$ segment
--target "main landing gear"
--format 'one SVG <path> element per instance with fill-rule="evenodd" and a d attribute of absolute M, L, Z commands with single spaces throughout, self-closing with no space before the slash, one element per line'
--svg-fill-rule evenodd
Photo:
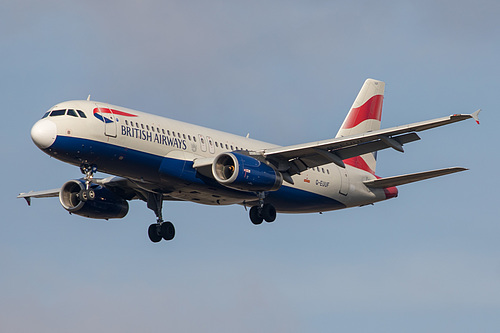
<path fill-rule="evenodd" d="M 249 214 L 251 222 L 256 225 L 262 224 L 263 220 L 267 222 L 271 222 L 275 221 L 276 217 L 276 209 L 272 204 L 264 203 L 265 194 L 262 192 L 258 192 L 259 201 L 259 205 L 251 207 Z"/>
<path fill-rule="evenodd" d="M 164 222 L 162 217 L 162 213 L 163 195 L 160 193 L 148 193 L 147 207 L 151 209 L 155 212 L 157 219 L 157 224 L 151 224 L 148 229 L 148 234 L 151 241 L 155 243 L 159 242 L 163 239 L 167 241 L 172 240 L 175 235 L 175 229 L 173 224 L 168 221 Z"/>
<path fill-rule="evenodd" d="M 77 195 L 80 200 L 84 202 L 89 201 L 91 201 L 95 199 L 95 191 L 90 187 L 91 181 L 92 183 L 93 176 L 97 171 L 97 166 L 95 165 L 82 164 L 80 167 L 81 172 L 86 176 L 84 176 L 85 184 L 85 189 L 82 189 Z"/>

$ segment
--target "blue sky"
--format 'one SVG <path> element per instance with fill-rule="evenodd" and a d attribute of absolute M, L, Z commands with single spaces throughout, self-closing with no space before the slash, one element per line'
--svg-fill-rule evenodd
<path fill-rule="evenodd" d="M 500 322 L 499 180 L 495 173 L 499 162 L 498 116 L 500 5 L 495 1 L 405 1 L 395 4 L 389 1 L 251 1 L 21 1 L 0 3 L 0 87 L 4 116 L 0 133 L 2 164 L 0 243 L 0 331 L 13 332 L 86 332 L 90 331 L 127 332 L 169 330 L 188 332 L 297 332 L 314 331 L 497 332 Z M 80 176 L 78 169 L 48 157 L 36 148 L 29 137 L 30 128 L 48 108 L 61 101 L 87 97 L 217 129 L 286 145 L 334 137 L 364 80 L 369 77 L 386 81 L 382 127 L 389 127 L 483 108 L 480 126 L 468 121 L 421 133 L 422 141 L 407 144 L 404 155 L 394 151 L 380 151 L 377 175 L 388 176 L 450 166 L 465 166 L 467 172 L 400 187 L 400 197 L 368 207 L 319 214 L 279 215 L 275 223 L 252 226 L 243 207 L 211 207 L 188 203 L 165 203 L 164 216 L 176 224 L 176 240 L 152 245 L 145 232 L 155 216 L 142 202 L 133 202 L 127 218 L 107 222 L 69 216 L 56 199 L 35 200 L 31 208 L 15 196 L 22 191 L 54 188 Z"/>

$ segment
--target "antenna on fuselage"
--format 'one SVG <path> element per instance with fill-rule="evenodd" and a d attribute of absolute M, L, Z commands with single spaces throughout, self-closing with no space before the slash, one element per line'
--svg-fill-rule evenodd
<path fill-rule="evenodd" d="M 91 95 L 89 94 L 87 98 L 87 101 L 90 101 Z"/>
<path fill-rule="evenodd" d="M 250 134 L 251 133 L 247 133 L 246 138 L 249 138 Z"/>

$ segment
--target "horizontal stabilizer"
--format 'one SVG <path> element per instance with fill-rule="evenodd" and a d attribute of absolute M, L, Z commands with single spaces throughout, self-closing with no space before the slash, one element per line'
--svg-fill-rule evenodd
<path fill-rule="evenodd" d="M 373 188 L 385 188 L 402 185 L 414 182 L 432 178 L 441 176 L 457 172 L 468 170 L 468 169 L 461 167 L 453 167 L 449 168 L 435 170 L 416 173 L 397 176 L 383 178 L 366 181 L 362 182 L 367 186 Z"/>

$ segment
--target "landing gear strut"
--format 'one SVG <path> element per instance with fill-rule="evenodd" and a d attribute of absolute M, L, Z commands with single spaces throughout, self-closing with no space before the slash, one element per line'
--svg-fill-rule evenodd
<path fill-rule="evenodd" d="M 276 217 L 276 209 L 272 204 L 264 203 L 265 194 L 262 191 L 258 193 L 259 201 L 259 205 L 251 207 L 249 214 L 251 222 L 256 225 L 262 224 L 263 220 L 267 222 L 271 222 L 275 221 Z"/>
<path fill-rule="evenodd" d="M 162 217 L 162 213 L 163 195 L 160 193 L 152 193 L 148 193 L 147 207 L 154 211 L 157 218 L 157 224 L 151 224 L 148 229 L 148 234 L 151 241 L 155 243 L 159 242 L 163 239 L 168 241 L 173 239 L 175 235 L 175 229 L 173 224 L 168 221 L 164 222 Z"/>
<path fill-rule="evenodd" d="M 85 202 L 87 201 L 91 201 L 95 199 L 95 190 L 91 189 L 90 185 L 92 181 L 94 173 L 98 172 L 97 171 L 97 166 L 95 165 L 82 164 L 80 167 L 81 172 L 86 176 L 84 176 L 85 184 L 85 189 L 81 190 L 78 194 L 78 196 L 80 200 Z"/>

